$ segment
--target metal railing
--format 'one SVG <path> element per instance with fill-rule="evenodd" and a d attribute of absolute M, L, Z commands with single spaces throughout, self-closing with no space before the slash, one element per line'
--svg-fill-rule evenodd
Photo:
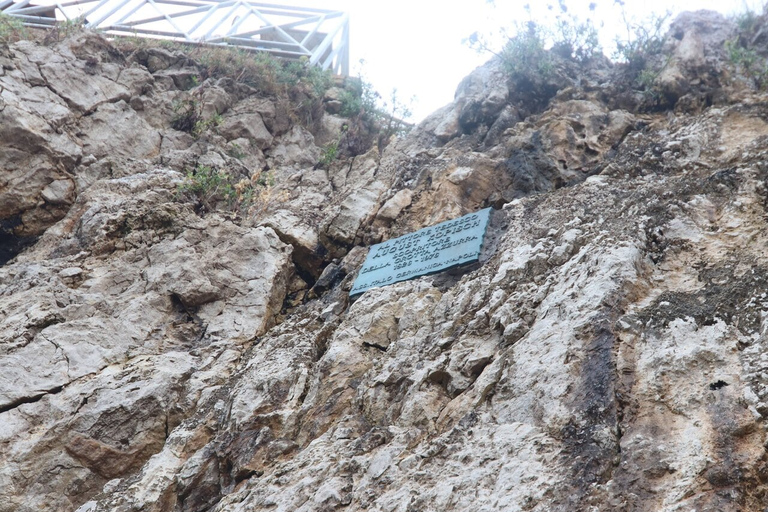
<path fill-rule="evenodd" d="M 0 12 L 18 19 L 27 26 L 48 29 L 65 22 L 78 22 L 89 28 L 113 35 L 145 37 L 195 43 L 229 46 L 267 52 L 279 57 L 293 59 L 307 58 L 309 62 L 340 75 L 349 75 L 349 18 L 347 13 L 340 11 L 250 2 L 241 0 L 69 0 L 0 0 Z"/>

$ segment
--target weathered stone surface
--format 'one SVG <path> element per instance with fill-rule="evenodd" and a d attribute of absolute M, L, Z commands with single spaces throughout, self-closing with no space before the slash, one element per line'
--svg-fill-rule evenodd
<path fill-rule="evenodd" d="M 380 195 L 387 189 L 382 182 L 374 181 L 363 188 L 348 196 L 340 205 L 337 213 L 333 214 L 323 233 L 330 239 L 335 240 L 343 244 L 352 244 L 362 224 L 372 219 L 376 212 Z"/>
<path fill-rule="evenodd" d="M 226 118 L 219 130 L 221 134 L 229 140 L 244 138 L 250 140 L 261 149 L 268 147 L 272 144 L 272 136 L 267 129 L 261 117 L 257 112 L 252 114 L 241 114 Z"/>
<path fill-rule="evenodd" d="M 86 73 L 86 64 L 79 61 L 62 63 L 47 63 L 40 66 L 40 71 L 49 86 L 75 109 L 83 113 L 91 113 L 99 104 L 121 100 L 127 100 L 131 97 L 127 88 L 100 74 Z M 89 76 L 89 80 L 83 80 L 83 76 Z"/>
<path fill-rule="evenodd" d="M 668 35 L 665 40 L 665 63 L 656 81 L 660 90 L 667 100 L 673 104 L 683 96 L 692 92 L 697 95 L 705 94 L 707 90 L 719 86 L 718 77 L 723 69 L 725 60 L 724 43 L 734 35 L 734 25 L 717 12 L 703 10 L 684 13 L 677 17 L 671 25 Z"/>
<path fill-rule="evenodd" d="M 22 41 L 1 54 L 0 168 L 0 511 L 158 512 L 472 510 L 570 511 L 725 510 L 762 511 L 765 505 L 768 321 L 768 238 L 765 227 L 768 168 L 764 93 L 732 75 L 718 45 L 732 25 L 705 12 L 679 18 L 664 41 L 670 65 L 668 97 L 649 105 L 624 75 L 625 68 L 598 60 L 582 66 L 561 59 L 541 91 L 507 79 L 493 61 L 464 83 L 455 102 L 434 114 L 405 137 L 316 169 L 320 140 L 292 120 L 287 97 L 268 98 L 231 78 L 207 79 L 197 88 L 181 92 L 167 71 L 197 66 L 181 52 L 149 49 L 120 54 L 103 37 L 75 37 L 50 47 Z M 495 208 L 479 263 L 471 268 L 369 290 L 351 303 L 349 291 L 369 246 L 490 205 Z M 273 137 L 260 148 L 211 129 L 195 136 L 170 129 L 174 102 L 198 94 L 207 113 L 228 105 L 224 117 L 258 116 Z M 112 96 L 85 115 L 46 87 L 39 65 L 83 68 L 128 90 L 131 101 Z M 201 209 L 199 196 L 179 190 L 186 171 L 207 164 L 254 187 L 248 203 Z M 764 39 L 749 37 L 763 53 Z"/>
<path fill-rule="evenodd" d="M 272 167 L 296 167 L 303 168 L 310 167 L 316 164 L 320 157 L 320 149 L 315 146 L 314 136 L 307 130 L 300 126 L 294 126 L 290 131 L 277 139 L 274 146 L 268 154 L 269 159 Z"/>
<path fill-rule="evenodd" d="M 244 229 L 216 216 L 202 222 L 172 203 L 177 174 L 158 172 L 123 179 L 100 181 L 80 197 L 71 214 L 45 236 L 35 250 L 24 254 L 17 263 L 0 269 L 4 287 L 0 300 L 3 330 L 0 381 L 0 409 L 7 420 L 2 442 L 7 444 L 40 410 L 41 421 L 36 427 L 54 437 L 62 436 L 66 452 L 56 450 L 42 457 L 17 444 L 0 468 L 4 485 L 2 510 L 59 510 L 77 504 L 79 492 L 91 492 L 97 484 L 136 470 L 163 445 L 171 416 L 178 417 L 181 402 L 194 403 L 203 383 L 197 375 L 190 380 L 192 369 L 212 364 L 211 354 L 238 354 L 237 344 L 265 332 L 279 311 L 291 271 L 290 250 L 267 228 Z M 20 478 L 33 464 L 41 473 L 62 463 L 72 469 L 58 471 L 57 481 L 64 485 L 73 478 L 85 478 L 89 485 L 71 494 L 43 494 L 18 500 L 9 494 L 39 484 Z M 87 254 L 109 250 L 116 251 L 107 266 Z M 87 252 L 55 257 L 50 254 L 68 246 Z M 87 407 L 72 401 L 72 394 L 89 397 Z M 124 230 L 118 245 L 113 244 L 115 229 Z M 30 289 L 26 278 L 34 274 L 38 284 Z M 48 407 L 60 411 L 50 416 Z"/>
<path fill-rule="evenodd" d="M 82 138 L 84 150 L 98 158 L 120 156 L 138 158 L 153 158 L 159 152 L 161 140 L 160 134 L 145 122 L 126 102 L 121 102 L 102 105 L 95 113 L 87 118 L 83 125 L 87 132 Z"/>
<path fill-rule="evenodd" d="M 390 220 L 396 219 L 404 209 L 411 205 L 413 196 L 411 189 L 402 189 L 384 203 L 377 213 L 377 219 Z"/>

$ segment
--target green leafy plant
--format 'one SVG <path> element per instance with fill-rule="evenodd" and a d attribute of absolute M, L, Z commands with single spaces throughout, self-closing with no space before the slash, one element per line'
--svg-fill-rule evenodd
<path fill-rule="evenodd" d="M 754 33 L 759 27 L 761 16 L 755 11 L 747 6 L 744 10 L 734 15 L 733 20 L 737 25 L 739 33 L 748 34 Z M 768 9 L 768 3 L 766 3 L 764 9 L 764 10 Z"/>
<path fill-rule="evenodd" d="M 28 30 L 19 19 L 10 16 L 2 13 L 0 13 L 0 44 L 7 45 L 28 37 Z"/>
<path fill-rule="evenodd" d="M 591 19 L 581 20 L 574 16 L 567 13 L 565 5 L 560 3 L 561 13 L 557 15 L 555 20 L 552 50 L 561 56 L 580 62 L 585 62 L 602 53 L 602 49 L 599 42 L 598 32 Z M 590 7 L 594 9 L 594 4 Z"/>
<path fill-rule="evenodd" d="M 247 154 L 243 148 L 237 143 L 233 142 L 229 143 L 228 155 L 239 160 L 243 159 Z"/>
<path fill-rule="evenodd" d="M 478 51 L 493 53 L 499 57 L 509 75 L 514 79 L 530 83 L 534 83 L 549 79 L 554 69 L 553 54 L 581 63 L 585 62 L 602 53 L 597 30 L 590 18 L 582 20 L 569 13 L 564 0 L 559 0 L 557 5 L 548 5 L 553 17 L 539 21 L 533 19 L 530 4 L 525 4 L 524 8 L 528 13 L 529 21 L 514 23 L 510 30 L 501 30 L 505 36 L 506 42 L 500 51 L 494 51 L 486 36 L 475 33 L 465 40 L 466 44 Z M 595 4 L 590 4 L 590 10 L 594 10 Z"/>
<path fill-rule="evenodd" d="M 201 104 L 198 100 L 192 97 L 174 103 L 173 108 L 174 113 L 171 122 L 171 127 L 177 130 L 185 132 L 190 134 L 196 138 L 209 131 L 214 130 L 222 123 L 223 119 L 221 115 L 217 113 L 207 119 L 203 117 Z"/>
<path fill-rule="evenodd" d="M 84 17 L 79 17 L 57 22 L 47 33 L 44 39 L 44 44 L 49 44 L 61 41 L 61 40 L 86 30 L 86 21 Z"/>
<path fill-rule="evenodd" d="M 728 61 L 733 70 L 750 80 L 757 90 L 763 90 L 768 88 L 768 63 L 765 58 L 760 56 L 754 49 L 743 46 L 739 38 L 737 38 L 726 41 L 725 46 Z"/>
<path fill-rule="evenodd" d="M 187 171 L 184 182 L 180 184 L 178 189 L 181 194 L 190 194 L 196 196 L 202 207 L 207 211 L 213 211 L 217 203 L 223 201 L 229 205 L 233 204 L 236 199 L 237 195 L 231 176 L 224 172 L 209 166 L 198 166 L 193 169 Z"/>
<path fill-rule="evenodd" d="M 625 2 L 621 0 L 614 0 L 621 8 L 622 23 L 625 34 L 621 36 L 617 36 L 615 40 L 615 48 L 612 56 L 615 61 L 626 64 L 629 68 L 634 70 L 638 73 L 644 69 L 650 57 L 661 53 L 664 32 L 670 17 L 672 13 L 657 14 L 653 13 L 645 19 L 639 21 L 629 18 L 624 8 Z"/>
<path fill-rule="evenodd" d="M 308 86 L 315 96 L 321 97 L 333 84 L 333 79 L 331 73 L 316 66 L 310 64 L 308 59 L 305 57 L 297 61 L 286 61 L 278 68 L 277 79 L 278 83 L 288 86 L 295 87 L 301 85 Z"/>
<path fill-rule="evenodd" d="M 212 212 L 223 207 L 233 212 L 247 213 L 254 213 L 259 210 L 263 211 L 274 199 L 283 199 L 272 194 L 276 183 L 273 172 L 258 172 L 249 178 L 243 178 L 237 179 L 225 171 L 209 166 L 198 165 L 193 169 L 186 171 L 185 179 L 178 187 L 177 199 L 194 197 L 201 212 Z"/>
<path fill-rule="evenodd" d="M 527 78 L 532 80 L 537 76 L 545 79 L 549 77 L 553 69 L 552 56 L 545 49 L 545 35 L 541 25 L 531 21 L 526 24 L 525 28 L 517 31 L 506 43 L 500 54 L 505 69 L 513 78 Z"/>
<path fill-rule="evenodd" d="M 201 106 L 197 100 L 193 98 L 188 98 L 174 103 L 173 108 L 173 116 L 171 120 L 171 127 L 177 130 L 195 135 L 202 120 Z"/>
<path fill-rule="evenodd" d="M 341 102 L 340 115 L 350 118 L 376 111 L 380 102 L 382 97 L 374 88 L 372 84 L 361 76 L 358 78 L 348 79 L 345 85 L 341 98 Z"/>
<path fill-rule="evenodd" d="M 380 148 L 385 145 L 393 135 L 402 136 L 409 132 L 412 129 L 413 125 L 405 120 L 412 116 L 411 106 L 413 102 L 413 98 L 409 101 L 404 101 L 399 97 L 397 89 L 393 88 L 388 101 L 384 101 L 380 110 L 374 112 L 381 122 L 381 128 L 379 134 L 379 144 Z"/>
<path fill-rule="evenodd" d="M 339 155 L 339 140 L 334 140 L 325 145 L 322 150 L 321 157 L 317 165 L 326 169 L 336 160 Z"/>
<path fill-rule="evenodd" d="M 380 149 L 385 145 L 393 135 L 401 136 L 411 130 L 414 125 L 408 121 L 412 114 L 412 106 L 414 98 L 404 102 L 400 97 L 396 88 L 391 91 L 389 98 L 384 99 L 363 76 L 364 74 L 361 69 L 359 78 L 348 80 L 341 96 L 341 102 L 340 115 L 356 121 L 343 131 L 341 137 L 335 147 L 327 147 L 324 155 L 333 155 L 333 159 L 345 145 L 349 146 L 351 141 L 359 137 L 362 124 L 368 132 L 377 134 Z M 365 62 L 360 60 L 361 68 Z M 356 150 L 351 153 L 357 154 Z"/>

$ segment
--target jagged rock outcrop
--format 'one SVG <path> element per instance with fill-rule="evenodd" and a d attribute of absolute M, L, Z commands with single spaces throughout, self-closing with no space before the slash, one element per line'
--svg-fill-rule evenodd
<path fill-rule="evenodd" d="M 634 89 L 616 99 L 623 70 L 603 61 L 580 71 L 565 61 L 554 92 L 539 112 L 518 108 L 525 93 L 492 61 L 463 82 L 454 101 L 401 139 L 323 166 L 316 139 L 345 121 L 324 112 L 315 124 L 289 118 L 280 99 L 224 77 L 199 81 L 200 65 L 182 52 L 153 47 L 125 53 L 97 35 L 81 34 L 50 47 L 18 42 L 2 52 L 0 215 L 6 259 L 0 273 L 0 511 L 99 511 L 532 510 L 764 510 L 768 492 L 766 443 L 768 324 L 768 213 L 768 95 L 730 76 L 721 45 L 737 29 L 724 18 L 704 12 L 681 15 L 666 38 L 669 65 L 657 77 L 664 100 L 643 109 Z M 480 265 L 368 291 L 353 302 L 347 295 L 369 245 L 488 205 L 495 208 Z M 256 183 L 268 171 L 274 181 L 249 211 L 226 210 L 222 201 L 185 195 L 186 172 L 195 166 L 220 169 Z M 197 136 L 172 127 L 190 95 L 200 102 L 203 121 L 221 115 L 219 129 Z M 84 72 L 97 79 L 66 85 Z"/>

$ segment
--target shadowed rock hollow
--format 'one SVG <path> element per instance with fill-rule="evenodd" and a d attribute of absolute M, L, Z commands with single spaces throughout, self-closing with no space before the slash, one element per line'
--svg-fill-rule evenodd
<path fill-rule="evenodd" d="M 223 77 L 205 77 L 204 66 L 177 49 L 118 47 L 95 34 L 79 34 L 49 46 L 25 40 L 0 49 L 0 445 L 0 511 L 391 511 L 708 510 L 763 511 L 768 500 L 766 433 L 768 398 L 768 96 L 729 64 L 723 43 L 737 35 L 734 24 L 709 11 L 681 14 L 666 37 L 654 97 L 635 89 L 622 66 L 558 61 L 547 101 L 536 103 L 493 60 L 462 81 L 455 99 L 404 137 L 322 164 L 324 150 L 352 121 L 331 114 L 337 91 L 302 111 L 292 99 Z M 494 207 L 486 258 L 463 274 L 430 276 L 366 292 L 352 304 L 347 294 L 369 245 L 488 206 Z M 187 170 L 216 169 L 261 185 L 253 208 L 239 211 L 209 197 L 183 193 Z M 209 123 L 193 134 L 179 131 L 179 109 L 192 97 Z M 749 42 L 763 60 L 768 50 L 760 31 Z"/>

